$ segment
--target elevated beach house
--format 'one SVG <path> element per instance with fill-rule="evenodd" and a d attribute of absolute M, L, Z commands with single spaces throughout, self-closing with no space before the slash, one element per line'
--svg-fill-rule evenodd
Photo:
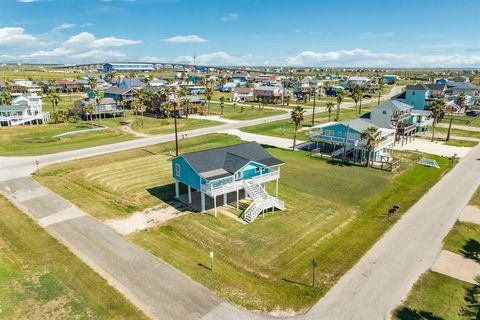
<path fill-rule="evenodd" d="M 275 208 L 284 210 L 284 202 L 278 199 L 278 184 L 280 176 L 280 168 L 284 163 L 267 152 L 256 142 L 249 142 L 179 155 L 172 160 L 172 174 L 175 181 L 175 197 L 191 207 L 202 212 L 212 208 L 216 211 L 218 204 L 235 203 L 238 210 L 240 199 L 248 197 L 253 201 L 244 212 L 243 217 L 245 221 L 252 222 L 258 215 L 266 210 Z M 265 189 L 265 183 L 275 181 L 275 196 L 269 195 Z M 187 186 L 187 193 L 180 196 L 180 184 Z"/>
<path fill-rule="evenodd" d="M 315 148 L 312 152 L 312 155 L 319 154 L 324 154 L 336 158 L 341 158 L 350 160 L 354 162 L 365 163 L 368 158 L 368 152 L 372 161 L 388 162 L 391 157 L 392 151 L 395 141 L 395 129 L 387 128 L 382 127 L 373 123 L 368 119 L 357 118 L 353 120 L 341 122 L 331 122 L 315 126 L 310 129 L 309 134 L 310 141 L 315 144 Z M 380 134 L 378 144 L 370 151 L 366 146 L 366 142 L 362 134 L 368 127 L 373 127 L 377 128 Z"/>

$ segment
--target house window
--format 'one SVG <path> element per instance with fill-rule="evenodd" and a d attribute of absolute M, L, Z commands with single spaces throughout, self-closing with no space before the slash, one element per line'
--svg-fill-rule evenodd
<path fill-rule="evenodd" d="M 383 109 L 382 114 L 387 114 L 387 112 L 388 111 L 384 110 Z"/>
<path fill-rule="evenodd" d="M 415 96 L 415 92 L 412 92 L 412 95 Z"/>
<path fill-rule="evenodd" d="M 176 163 L 178 164 L 175 164 L 175 173 L 177 177 L 181 177 L 181 168 L 180 164 Z"/>
<path fill-rule="evenodd" d="M 242 172 L 241 171 L 236 173 L 236 178 L 237 180 L 242 178 Z"/>
<path fill-rule="evenodd" d="M 256 167 L 258 168 L 255 168 L 255 173 L 260 173 L 260 169 L 261 171 L 260 167 Z"/>

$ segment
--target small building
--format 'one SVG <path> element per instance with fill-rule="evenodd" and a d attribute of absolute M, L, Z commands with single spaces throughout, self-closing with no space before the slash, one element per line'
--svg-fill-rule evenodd
<path fill-rule="evenodd" d="M 27 93 L 13 98 L 11 105 L 0 105 L 0 126 L 30 125 L 37 124 L 43 124 L 48 122 L 50 114 L 42 111 L 42 98 L 34 93 Z"/>
<path fill-rule="evenodd" d="M 175 180 L 175 197 L 196 210 L 203 212 L 212 208 L 216 211 L 218 204 L 226 205 L 233 202 L 238 210 L 240 199 L 248 197 L 253 201 L 244 212 L 243 219 L 248 222 L 252 222 L 258 215 L 266 210 L 276 208 L 281 210 L 285 208 L 283 201 L 278 199 L 278 184 L 280 176 L 280 168 L 284 163 L 267 152 L 256 142 L 249 142 L 179 155 L 172 160 L 172 175 Z M 265 184 L 275 180 L 275 196 L 269 195 L 265 190 Z M 187 194 L 180 195 L 180 184 L 187 186 Z"/>
<path fill-rule="evenodd" d="M 119 105 L 129 107 L 131 106 L 131 102 L 135 100 L 137 96 L 136 90 L 132 88 L 108 87 L 104 92 L 104 97 L 107 98 L 112 98 L 118 106 Z"/>
<path fill-rule="evenodd" d="M 143 63 L 107 63 L 103 65 L 103 72 L 109 73 L 110 72 L 146 72 L 155 71 L 155 68 L 153 64 Z"/>
<path fill-rule="evenodd" d="M 361 87 L 367 87 L 370 83 L 370 79 L 367 77 L 355 76 L 351 76 L 341 83 L 341 86 L 346 89 L 350 89 L 350 85 L 355 85 Z"/>
<path fill-rule="evenodd" d="M 396 96 L 391 99 L 396 100 L 413 106 L 416 110 L 429 110 L 433 102 L 437 99 L 444 99 L 446 91 L 447 85 L 443 84 L 425 84 L 421 83 L 423 84 L 407 85 L 405 91 Z"/>
<path fill-rule="evenodd" d="M 400 78 L 400 77 L 396 75 L 383 75 L 383 82 L 386 84 L 390 84 L 388 85 L 395 84 Z"/>
<path fill-rule="evenodd" d="M 325 90 L 325 95 L 328 96 L 334 96 L 340 91 L 344 90 L 344 87 L 340 86 L 328 86 Z"/>
<path fill-rule="evenodd" d="M 370 151 L 370 158 L 372 161 L 389 162 L 392 158 L 392 152 L 395 141 L 395 129 L 383 128 L 371 122 L 369 119 L 358 118 L 353 120 L 342 122 L 330 122 L 312 127 L 309 132 L 309 139 L 316 145 L 313 154 L 326 154 L 334 158 L 343 158 L 352 160 L 353 162 L 364 163 L 368 160 L 369 151 L 365 146 L 365 141 L 362 135 L 363 131 L 369 127 L 376 127 L 380 133 L 380 140 L 376 147 Z"/>
<path fill-rule="evenodd" d="M 233 100 L 235 102 L 250 102 L 254 101 L 255 98 L 254 97 L 252 88 L 244 87 L 238 87 L 234 89 L 234 93 Z"/>
<path fill-rule="evenodd" d="M 119 87 L 122 88 L 127 88 L 140 89 L 144 87 L 145 85 L 138 77 L 135 77 L 131 78 L 125 78 L 120 82 Z"/>
<path fill-rule="evenodd" d="M 273 99 L 281 96 L 282 94 L 282 88 L 275 86 L 261 86 L 253 88 L 253 94 L 256 99 Z"/>
<path fill-rule="evenodd" d="M 124 117 L 126 112 L 125 109 L 117 105 L 115 101 L 111 98 L 105 97 L 97 104 L 95 99 L 86 98 L 75 101 L 75 105 L 72 111 L 76 113 L 84 120 L 89 120 L 91 117 L 96 118 L 119 117 Z"/>

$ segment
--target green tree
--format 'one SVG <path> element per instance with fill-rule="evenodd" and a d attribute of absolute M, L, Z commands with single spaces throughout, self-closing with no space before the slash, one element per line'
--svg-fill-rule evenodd
<path fill-rule="evenodd" d="M 223 96 L 219 98 L 220 103 L 221 115 L 225 114 L 224 113 L 225 97 Z"/>
<path fill-rule="evenodd" d="M 475 280 L 476 283 L 470 288 L 467 291 L 465 298 L 466 305 L 461 309 L 460 315 L 468 319 L 477 320 L 475 319 L 480 319 L 480 279 L 478 276 Z"/>
<path fill-rule="evenodd" d="M 327 113 L 328 111 L 328 117 L 330 123 L 331 120 L 331 114 L 333 109 L 335 105 L 333 102 L 329 101 L 328 103 L 327 101 L 326 107 Z"/>
<path fill-rule="evenodd" d="M 60 100 L 60 96 L 59 95 L 55 90 L 51 89 L 49 89 L 47 93 L 47 97 L 50 101 L 52 103 L 52 107 L 54 116 L 54 122 L 57 123 L 58 123 L 58 105 Z"/>
<path fill-rule="evenodd" d="M 442 99 L 437 99 L 433 102 L 431 110 L 433 115 L 432 134 L 431 141 L 433 142 L 434 141 L 435 131 L 436 124 L 437 124 L 444 113 L 445 111 L 445 101 Z"/>
<path fill-rule="evenodd" d="M 5 87 L 1 94 L 0 99 L 1 97 L 1 103 L 6 105 L 10 105 L 12 100 L 12 90 L 10 85 L 8 81 L 5 82 Z"/>
<path fill-rule="evenodd" d="M 345 94 L 343 90 L 341 90 L 336 93 L 336 95 L 337 107 L 335 121 L 340 121 L 340 112 L 341 104 L 345 96 Z"/>
<path fill-rule="evenodd" d="M 98 113 L 100 123 L 101 121 L 100 104 L 104 97 L 104 93 L 102 90 L 98 89 L 94 89 L 93 92 L 93 97 L 95 101 L 96 105 L 96 110 Z"/>
<path fill-rule="evenodd" d="M 191 105 L 192 105 L 191 100 L 186 97 L 185 97 L 181 100 L 181 104 L 184 110 L 185 110 L 186 118 L 188 119 L 189 114 Z"/>
<path fill-rule="evenodd" d="M 463 109 L 465 106 L 465 112 L 467 111 L 468 107 L 466 105 L 466 96 L 464 92 L 461 92 L 457 98 L 458 107 L 459 105 L 460 109 Z"/>
<path fill-rule="evenodd" d="M 210 108 L 210 102 L 213 97 L 214 93 L 213 87 L 211 85 L 207 85 L 205 89 L 205 90 L 204 94 L 207 101 L 207 114 L 209 114 Z"/>
<path fill-rule="evenodd" d="M 365 142 L 365 147 L 368 151 L 366 167 L 370 166 L 370 161 L 372 166 L 373 165 L 373 161 L 371 161 L 371 156 L 373 151 L 379 143 L 381 138 L 381 134 L 377 127 L 373 126 L 370 126 L 365 129 L 362 133 L 362 138 Z"/>
<path fill-rule="evenodd" d="M 291 119 L 294 124 L 294 132 L 293 151 L 297 150 L 296 149 L 296 145 L 297 137 L 298 130 L 301 125 L 304 118 L 304 115 L 305 111 L 303 107 L 297 106 L 291 111 Z"/>

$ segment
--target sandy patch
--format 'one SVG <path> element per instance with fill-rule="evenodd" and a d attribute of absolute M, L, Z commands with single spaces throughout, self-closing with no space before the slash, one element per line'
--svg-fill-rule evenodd
<path fill-rule="evenodd" d="M 464 256 L 444 250 L 443 249 L 431 269 L 436 272 L 449 276 L 453 278 L 471 283 L 476 283 L 475 278 L 480 275 L 480 264 L 475 261 L 471 259 L 465 258 Z"/>
<path fill-rule="evenodd" d="M 125 235 L 138 231 L 150 228 L 156 226 L 169 220 L 186 214 L 188 212 L 183 210 L 185 207 L 180 203 L 175 203 L 163 208 L 156 207 L 147 209 L 141 212 L 135 213 L 126 218 L 120 219 L 109 219 L 104 221 L 105 224 L 120 234 Z"/>
<path fill-rule="evenodd" d="M 407 143 L 403 147 L 398 144 L 394 147 L 397 150 L 404 150 L 421 152 L 431 154 L 448 157 L 451 157 L 456 154 L 456 157 L 463 157 L 473 149 L 470 147 L 460 147 L 447 145 L 437 142 L 433 142 L 421 139 L 415 139 L 417 140 Z"/>
<path fill-rule="evenodd" d="M 475 206 L 466 206 L 460 215 L 458 220 L 462 222 L 466 222 L 478 224 L 480 225 L 480 208 L 479 208 Z"/>

